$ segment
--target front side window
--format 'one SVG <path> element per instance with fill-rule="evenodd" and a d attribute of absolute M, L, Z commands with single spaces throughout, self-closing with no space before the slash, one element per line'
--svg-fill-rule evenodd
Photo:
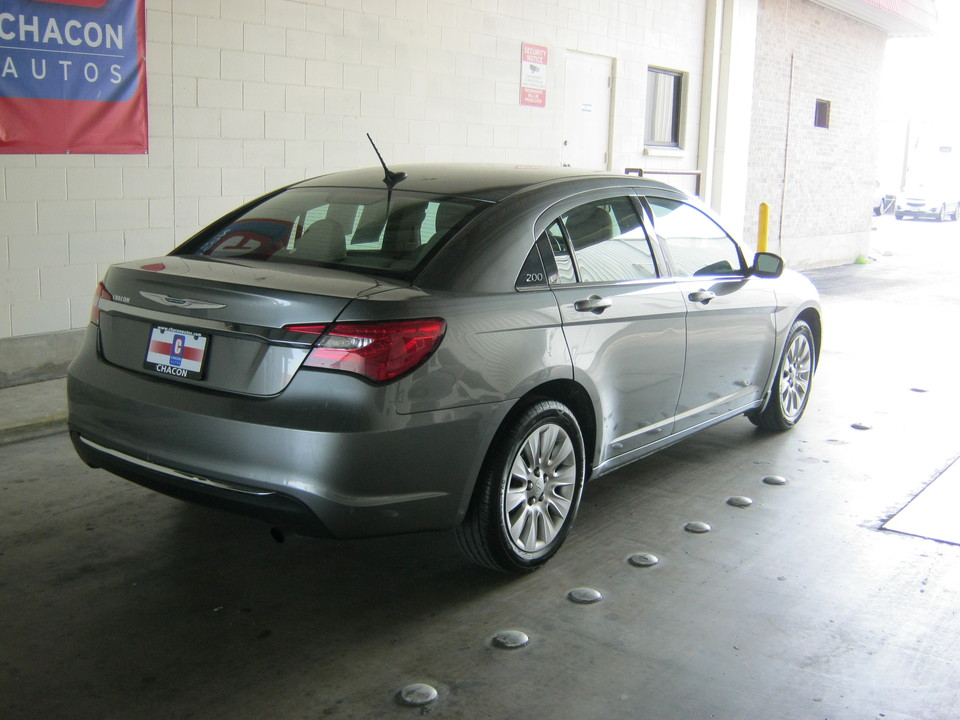
<path fill-rule="evenodd" d="M 683 88 L 683 73 L 655 68 L 648 68 L 645 126 L 645 144 L 651 146 L 680 147 Z"/>
<path fill-rule="evenodd" d="M 656 233 L 671 256 L 676 274 L 682 277 L 709 275 L 726 275 L 744 272 L 745 268 L 741 251 L 737 245 L 717 223 L 695 207 L 679 201 L 665 198 L 647 197 L 647 201 L 653 214 Z"/>
<path fill-rule="evenodd" d="M 487 204 L 476 200 L 423 194 L 347 188 L 294 187 L 267 199 L 227 222 L 213 226 L 175 250 L 175 254 L 192 254 L 221 259 L 241 259 L 278 263 L 307 264 L 363 271 L 381 271 L 390 275 L 404 276 L 414 270 L 432 249 L 461 227 Z"/>

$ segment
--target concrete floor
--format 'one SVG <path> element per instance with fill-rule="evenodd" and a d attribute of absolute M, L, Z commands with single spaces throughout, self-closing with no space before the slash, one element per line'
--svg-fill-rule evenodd
<path fill-rule="evenodd" d="M 588 486 L 577 525 L 560 554 L 540 572 L 521 578 L 502 577 L 467 565 L 445 534 L 343 543 L 294 538 L 277 545 L 260 523 L 182 504 L 80 464 L 63 434 L 0 447 L 0 718 L 310 719 L 412 717 L 426 711 L 436 718 L 841 719 L 960 718 L 960 613 L 960 547 L 880 528 L 960 454 L 955 373 L 960 225 L 878 220 L 876 263 L 811 273 L 823 288 L 827 335 L 811 404 L 801 425 L 785 435 L 759 434 L 745 419 L 734 420 Z M 440 697 L 425 708 L 404 707 L 395 700 L 398 689 L 419 681 L 436 687 Z M 499 650 L 490 642 L 499 631 L 522 630 L 531 640 L 521 649 Z M 566 594 L 578 586 L 599 590 L 604 599 L 592 605 L 574 604 Z M 634 568 L 627 558 L 645 551 L 661 559 L 654 567 Z M 683 529 L 688 521 L 709 522 L 713 531 L 695 535 Z M 726 504 L 733 495 L 754 501 L 743 510 Z M 770 475 L 786 477 L 786 485 L 765 484 Z"/>

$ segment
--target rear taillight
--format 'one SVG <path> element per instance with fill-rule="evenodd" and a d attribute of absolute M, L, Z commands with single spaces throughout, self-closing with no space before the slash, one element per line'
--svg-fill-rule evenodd
<path fill-rule="evenodd" d="M 99 325 L 100 321 L 100 310 L 99 303 L 101 299 L 108 300 L 113 300 L 113 296 L 111 294 L 106 288 L 103 282 L 99 282 L 95 295 L 91 311 L 90 322 L 95 325 Z"/>
<path fill-rule="evenodd" d="M 445 321 L 438 319 L 421 319 L 417 320 L 368 323 L 339 323 L 327 327 L 320 325 L 305 325 L 287 326 L 285 330 L 320 335 L 304 363 L 304 367 L 341 371 L 358 374 L 376 382 L 383 382 L 400 376 L 421 365 L 438 347 L 445 329 Z"/>

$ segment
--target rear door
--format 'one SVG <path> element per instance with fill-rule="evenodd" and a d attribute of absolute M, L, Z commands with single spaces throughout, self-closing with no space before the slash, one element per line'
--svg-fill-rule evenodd
<path fill-rule="evenodd" d="M 775 315 L 776 299 L 772 279 L 752 277 L 748 274 L 740 248 L 717 223 L 696 207 L 674 199 L 646 197 L 654 218 L 655 231 L 667 253 L 677 289 L 686 309 L 686 347 L 683 382 L 676 414 L 675 433 L 743 409 L 761 396 L 773 362 L 776 333 Z"/>
<path fill-rule="evenodd" d="M 564 332 L 574 365 L 574 377 L 598 399 L 597 416 L 602 428 L 597 463 L 635 450 L 670 434 L 681 385 L 684 351 L 684 301 L 673 282 L 659 273 L 659 263 L 640 219 L 637 202 L 631 194 L 612 195 L 608 192 L 582 197 L 577 205 L 554 208 L 539 245 L 549 244 L 556 267 L 547 271 L 553 275 L 551 286 L 559 304 Z"/>

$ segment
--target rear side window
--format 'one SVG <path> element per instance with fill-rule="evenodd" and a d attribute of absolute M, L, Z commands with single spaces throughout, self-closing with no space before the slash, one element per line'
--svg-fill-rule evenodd
<path fill-rule="evenodd" d="M 655 230 L 672 258 L 677 276 L 685 277 L 690 276 L 736 274 L 744 271 L 744 263 L 740 249 L 721 227 L 705 214 L 691 205 L 671 199 L 646 197 L 654 218 Z"/>
<path fill-rule="evenodd" d="M 262 202 L 230 221 L 213 226 L 177 249 L 174 254 L 190 254 L 226 259 L 240 259 L 279 263 L 318 265 L 403 276 L 416 269 L 428 254 L 488 204 L 470 199 L 395 191 L 341 188 L 291 188 Z"/>
<path fill-rule="evenodd" d="M 560 219 L 549 226 L 544 234 L 554 252 L 559 273 L 559 283 L 577 282 L 588 283 L 618 282 L 654 278 L 658 274 L 648 238 L 632 200 L 627 197 L 617 197 L 581 205 L 563 214 Z M 572 248 L 573 258 L 568 248 Z"/>

